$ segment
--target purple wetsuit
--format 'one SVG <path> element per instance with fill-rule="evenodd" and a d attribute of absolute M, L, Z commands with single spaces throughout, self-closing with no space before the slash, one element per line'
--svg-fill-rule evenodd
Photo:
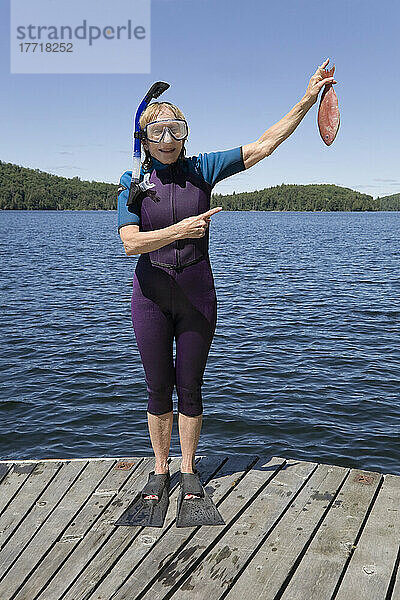
<path fill-rule="evenodd" d="M 190 416 L 198 416 L 203 412 L 201 389 L 205 367 L 216 324 L 217 314 L 217 304 L 213 278 L 208 251 L 209 228 L 202 238 L 186 238 L 169 244 L 157 250 L 140 255 L 134 274 L 132 300 L 132 321 L 139 350 L 144 368 L 148 394 L 148 413 L 159 415 L 172 411 L 172 393 L 175 385 L 178 399 L 178 412 Z M 158 230 L 209 210 L 212 187 L 219 181 L 244 169 L 241 147 L 229 151 L 204 154 L 190 158 L 180 159 L 171 165 L 165 165 L 153 158 L 150 173 L 150 183 L 154 185 L 134 205 L 126 206 L 129 190 L 131 173 L 127 172 L 121 177 L 118 198 L 118 230 L 125 225 L 138 224 L 141 231 Z M 175 337 L 176 351 L 175 366 L 173 359 L 173 341 Z"/>

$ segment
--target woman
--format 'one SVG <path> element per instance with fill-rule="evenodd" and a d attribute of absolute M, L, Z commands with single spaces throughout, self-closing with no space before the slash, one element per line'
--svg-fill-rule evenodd
<path fill-rule="evenodd" d="M 178 398 L 178 425 L 182 454 L 181 473 L 190 475 L 181 477 L 182 499 L 192 501 L 205 496 L 198 481 L 194 463 L 202 422 L 202 379 L 216 324 L 216 298 L 213 278 L 208 252 L 208 229 L 211 217 L 223 208 L 219 207 L 209 210 L 212 187 L 224 178 L 249 168 L 272 153 L 295 129 L 316 100 L 323 86 L 334 81 L 333 77 L 324 78 L 328 58 L 311 78 L 304 96 L 280 121 L 268 129 L 257 141 L 226 151 L 185 158 L 185 143 L 188 133 L 185 117 L 176 106 L 165 102 L 152 102 L 141 115 L 142 143 L 146 156 L 140 176 L 148 182 L 147 189 L 133 205 L 127 206 L 131 176 L 129 171 L 122 175 L 118 192 L 118 230 L 127 255 L 140 254 L 134 276 L 132 300 L 132 317 L 135 334 L 145 372 L 148 394 L 148 426 L 155 457 L 155 468 L 143 493 L 142 501 L 158 502 L 169 484 L 168 459 L 173 420 L 172 393 L 175 384 Z M 173 338 L 176 342 L 176 361 L 173 365 Z"/>

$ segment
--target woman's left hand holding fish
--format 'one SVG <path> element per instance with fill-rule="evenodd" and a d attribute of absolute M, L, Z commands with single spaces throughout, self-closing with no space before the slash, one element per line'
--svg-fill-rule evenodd
<path fill-rule="evenodd" d="M 304 96 L 304 100 L 308 101 L 312 105 L 317 101 L 318 95 L 320 91 L 325 85 L 330 83 L 334 84 L 337 83 L 334 79 L 334 77 L 326 77 L 326 73 L 325 68 L 329 62 L 329 58 L 320 66 L 319 66 L 314 74 L 311 78 Z"/>

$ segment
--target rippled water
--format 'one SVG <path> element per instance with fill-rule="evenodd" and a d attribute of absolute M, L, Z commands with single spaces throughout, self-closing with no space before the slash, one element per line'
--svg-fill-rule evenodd
<path fill-rule="evenodd" d="M 218 323 L 203 382 L 204 419 L 198 454 L 242 452 L 296 458 L 400 474 L 400 270 L 399 213 L 319 213 L 229 212 L 215 215 L 210 229 L 210 253 L 218 299 Z M 1 211 L 0 216 L 0 253 L 1 327 L 0 356 L 1 396 L 0 453 L 2 458 L 50 458 L 151 455 L 146 418 L 146 385 L 130 317 L 131 285 L 137 257 L 126 257 L 116 229 L 115 211 Z M 171 449 L 172 456 L 181 453 L 175 424 Z"/>

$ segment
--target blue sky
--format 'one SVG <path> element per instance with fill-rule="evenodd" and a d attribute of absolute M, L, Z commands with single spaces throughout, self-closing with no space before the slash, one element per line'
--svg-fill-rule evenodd
<path fill-rule="evenodd" d="M 241 0 L 151 0 L 151 73 L 123 75 L 10 75 L 9 24 L 9 1 L 1 0 L 0 27 L 1 116 L 0 160 L 65 176 L 117 183 L 122 172 L 130 168 L 132 119 L 138 103 L 154 81 L 164 80 L 172 85 L 162 98 L 178 105 L 186 115 L 191 131 L 187 146 L 187 155 L 227 149 L 254 141 L 300 100 L 314 71 L 327 57 L 335 64 L 341 123 L 337 138 L 330 148 L 320 138 L 316 123 L 318 103 L 314 105 L 293 134 L 271 155 L 250 169 L 218 184 L 213 190 L 222 193 L 254 190 L 283 183 L 332 183 L 361 191 L 376 197 L 400 192 L 399 149 L 400 108 L 399 40 L 400 4 L 394 0 L 338 0 L 331 2 L 312 0 L 297 1 Z"/>

